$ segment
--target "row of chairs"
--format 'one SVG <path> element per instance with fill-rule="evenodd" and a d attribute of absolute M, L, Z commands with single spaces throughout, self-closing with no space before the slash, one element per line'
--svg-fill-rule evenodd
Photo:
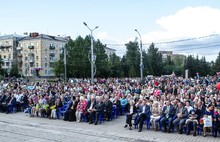
<path fill-rule="evenodd" d="M 58 113 L 56 114 L 58 119 L 60 119 L 60 116 L 64 117 L 64 113 L 67 111 L 71 102 L 71 101 L 68 102 L 63 105 L 63 107 L 59 108 L 60 109 L 56 112 Z M 112 110 L 112 112 L 110 118 L 111 120 L 116 119 L 119 115 L 119 108 L 117 108 L 117 107 L 113 105 Z M 100 118 L 100 123 L 104 122 L 105 121 L 104 116 L 104 115 L 105 114 L 101 113 L 100 117 L 99 120 Z M 82 115 L 82 119 L 85 123 L 86 119 L 86 116 L 84 115 Z"/>
<path fill-rule="evenodd" d="M 151 116 L 149 116 L 145 119 L 144 123 L 146 126 L 148 131 L 150 129 L 151 125 L 150 120 Z M 197 130 L 197 135 L 202 135 L 203 129 L 203 125 L 199 124 L 198 123 Z M 162 123 L 161 125 L 160 120 L 164 117 L 162 117 L 158 120 L 159 126 L 160 131 L 162 131 Z M 214 121 L 212 129 L 212 135 L 214 135 L 214 130 L 216 125 Z M 187 127 L 188 126 L 184 125 L 183 130 L 184 130 L 184 134 L 188 133 L 187 132 Z M 172 128 L 172 132 L 174 132 L 174 125 Z M 135 128 L 138 128 L 137 124 L 136 126 L 135 124 Z M 166 125 L 167 124 L 170 122 L 166 121 Z M 171 118 L 174 120 L 176 117 Z M 219 134 L 220 136 L 220 132 L 219 130 Z M 136 121 L 136 119 L 133 120 Z M 192 123 L 191 126 L 193 126 Z"/>

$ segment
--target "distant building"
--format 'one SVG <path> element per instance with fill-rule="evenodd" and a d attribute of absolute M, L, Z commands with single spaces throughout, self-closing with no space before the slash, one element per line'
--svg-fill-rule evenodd
<path fill-rule="evenodd" d="M 19 38 L 19 37 L 13 34 L 9 35 L 6 35 L 0 36 L 0 55 L 2 59 L 3 63 L 2 64 L 2 68 L 7 70 L 5 71 L 9 74 L 12 67 L 12 65 L 17 63 L 16 60 L 17 57 L 16 54 L 17 41 Z"/>
<path fill-rule="evenodd" d="M 173 51 L 157 51 L 162 54 L 162 60 L 165 61 L 166 60 L 168 56 L 170 56 L 172 61 L 176 58 L 179 58 L 183 60 L 183 62 L 186 57 L 185 55 L 179 54 L 173 54 Z"/>
<path fill-rule="evenodd" d="M 17 56 L 18 66 L 20 70 L 20 74 L 22 74 L 25 76 L 32 76 L 49 77 L 56 76 L 53 72 L 53 68 L 52 67 L 54 62 L 60 60 L 60 55 L 63 51 L 63 49 L 68 40 L 69 37 L 67 38 L 53 36 L 42 34 L 34 33 L 30 33 L 30 35 L 23 38 L 18 41 L 17 54 Z"/>
<path fill-rule="evenodd" d="M 104 46 L 105 52 L 108 56 L 109 57 L 111 57 L 109 56 L 113 54 L 117 51 L 116 50 L 105 46 L 105 48 Z"/>

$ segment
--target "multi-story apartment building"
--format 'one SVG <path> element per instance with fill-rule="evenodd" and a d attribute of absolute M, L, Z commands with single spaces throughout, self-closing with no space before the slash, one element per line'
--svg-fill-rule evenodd
<path fill-rule="evenodd" d="M 2 59 L 3 63 L 2 64 L 2 68 L 7 70 L 5 71 L 9 74 L 12 67 L 12 65 L 17 63 L 16 60 L 17 57 L 16 54 L 17 41 L 20 37 L 17 36 L 13 34 L 11 35 L 6 35 L 0 36 L 0 55 Z"/>
<path fill-rule="evenodd" d="M 109 56 L 113 54 L 117 51 L 116 50 L 105 46 L 104 48 L 105 52 L 108 56 L 109 57 L 111 57 Z"/>
<path fill-rule="evenodd" d="M 31 76 L 50 77 L 55 76 L 53 72 L 53 68 L 52 67 L 54 62 L 60 59 L 60 55 L 63 51 L 63 47 L 64 47 L 68 40 L 67 38 L 53 36 L 42 34 L 34 33 L 30 33 L 30 35 L 23 38 L 18 41 L 17 54 L 17 56 L 18 66 L 20 70 L 20 74 L 22 74 L 29 77 Z"/>

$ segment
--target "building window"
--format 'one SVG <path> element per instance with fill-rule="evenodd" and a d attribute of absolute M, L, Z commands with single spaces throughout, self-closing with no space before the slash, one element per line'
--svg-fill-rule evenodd
<path fill-rule="evenodd" d="M 38 63 L 36 63 L 36 67 L 38 67 Z"/>
<path fill-rule="evenodd" d="M 47 56 L 45 56 L 45 61 L 47 61 Z"/>
<path fill-rule="evenodd" d="M 37 41 L 36 44 L 37 48 L 39 44 L 38 43 Z"/>
<path fill-rule="evenodd" d="M 47 63 L 45 63 L 45 69 L 47 67 Z"/>
<path fill-rule="evenodd" d="M 4 59 L 6 59 L 6 55 L 4 55 Z"/>
<path fill-rule="evenodd" d="M 45 49 L 45 53 L 47 53 L 47 49 Z"/>
<path fill-rule="evenodd" d="M 45 74 L 47 74 L 47 70 L 45 70 Z"/>
<path fill-rule="evenodd" d="M 36 49 L 36 53 L 38 53 L 38 49 Z"/>
<path fill-rule="evenodd" d="M 6 53 L 6 48 L 4 48 L 4 53 Z"/>
<path fill-rule="evenodd" d="M 29 58 L 25 57 L 25 61 L 29 60 L 27 59 Z"/>
<path fill-rule="evenodd" d="M 22 47 L 22 43 L 19 43 L 19 47 Z"/>
<path fill-rule="evenodd" d="M 38 60 L 38 56 L 36 56 L 36 60 Z"/>
<path fill-rule="evenodd" d="M 33 63 L 32 64 L 31 62 L 30 67 L 33 67 Z"/>
<path fill-rule="evenodd" d="M 53 67 L 53 63 L 50 63 L 50 67 Z"/>
<path fill-rule="evenodd" d="M 47 47 L 47 42 L 45 42 L 45 47 Z"/>
<path fill-rule="evenodd" d="M 10 40 L 9 45 L 12 45 L 12 42 Z"/>
<path fill-rule="evenodd" d="M 33 46 L 34 46 L 34 43 L 31 42 L 30 45 Z"/>
<path fill-rule="evenodd" d="M 9 59 L 11 59 L 11 54 L 9 54 Z"/>

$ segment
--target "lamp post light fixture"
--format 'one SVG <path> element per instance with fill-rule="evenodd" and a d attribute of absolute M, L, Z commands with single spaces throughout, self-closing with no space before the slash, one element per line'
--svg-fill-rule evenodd
<path fill-rule="evenodd" d="M 139 30 L 135 29 L 135 32 L 137 32 L 139 36 L 140 40 L 140 71 L 141 79 L 141 83 L 143 80 L 143 71 L 144 67 L 143 62 L 142 49 L 142 43 L 141 34 L 137 31 Z"/>
<path fill-rule="evenodd" d="M 91 38 L 90 36 L 91 40 L 91 83 L 94 83 L 94 63 L 95 65 L 94 56 L 93 42 L 94 40 L 93 35 L 93 31 L 99 27 L 97 26 L 93 29 L 92 29 L 89 27 L 88 26 L 85 22 L 82 23 L 89 29 L 91 33 Z"/>

